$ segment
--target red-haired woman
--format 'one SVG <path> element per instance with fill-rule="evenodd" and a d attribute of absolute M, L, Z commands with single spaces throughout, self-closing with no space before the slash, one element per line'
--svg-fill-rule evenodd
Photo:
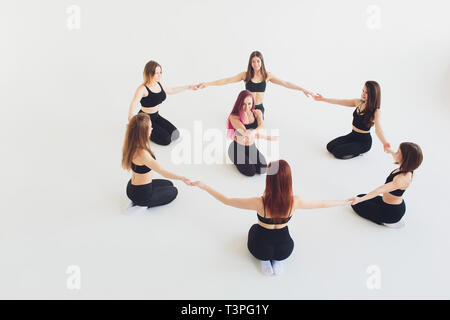
<path fill-rule="evenodd" d="M 134 114 L 140 101 L 141 107 L 139 113 L 144 113 L 151 119 L 153 128 L 150 138 L 150 140 L 160 145 L 168 145 L 179 137 L 179 132 L 173 124 L 159 114 L 159 110 L 162 102 L 166 99 L 166 94 L 175 94 L 188 89 L 193 90 L 198 89 L 193 85 L 184 86 L 173 88 L 167 87 L 161 83 L 162 68 L 156 61 L 149 61 L 145 66 L 143 74 L 144 81 L 137 89 L 132 100 L 129 108 L 128 119 L 130 120 Z"/>
<path fill-rule="evenodd" d="M 317 101 L 322 101 L 343 106 L 356 108 L 353 113 L 352 132 L 344 136 L 338 137 L 327 144 L 327 150 L 339 159 L 350 159 L 367 152 L 371 149 L 372 143 L 372 138 L 370 134 L 370 128 L 375 124 L 375 132 L 382 143 L 385 152 L 389 151 L 391 147 L 384 136 L 380 119 L 381 115 L 380 108 L 381 92 L 379 84 L 374 81 L 367 81 L 364 86 L 362 91 L 361 98 L 351 99 L 346 100 L 325 98 L 319 94 L 315 95 L 314 98 Z"/>
<path fill-rule="evenodd" d="M 233 140 L 228 149 L 228 154 L 230 158 L 236 166 L 239 172 L 247 176 L 253 176 L 257 173 L 260 174 L 264 173 L 267 165 L 265 158 L 259 151 L 255 144 L 255 140 L 259 138 L 276 141 L 277 137 L 267 136 L 262 133 L 264 126 L 261 110 L 255 110 L 255 105 L 254 98 L 251 92 L 244 90 L 239 94 L 232 111 L 228 117 L 227 128 L 227 136 Z"/>
<path fill-rule="evenodd" d="M 403 193 L 411 184 L 413 173 L 421 164 L 423 160 L 422 150 L 417 144 L 408 142 L 401 143 L 397 152 L 390 152 L 396 164 L 399 164 L 399 167 L 390 173 L 383 185 L 366 194 L 361 194 L 356 197 L 352 203 L 352 207 L 356 213 L 362 217 L 379 224 L 392 227 L 400 227 L 404 224 L 400 222 L 405 213 L 406 209 L 405 203 L 402 197 Z"/>
<path fill-rule="evenodd" d="M 247 71 L 239 73 L 235 76 L 210 82 L 202 83 L 198 84 L 197 87 L 202 89 L 208 86 L 217 86 L 224 85 L 241 81 L 244 81 L 246 90 L 249 90 L 254 96 L 256 103 L 256 109 L 261 110 L 263 117 L 265 110 L 263 104 L 264 93 L 266 88 L 266 83 L 270 81 L 275 84 L 283 86 L 287 88 L 301 91 L 308 97 L 312 95 L 312 92 L 306 90 L 299 86 L 289 82 L 281 80 L 269 72 L 266 71 L 263 56 L 258 50 L 251 53 L 249 60 Z"/>
<path fill-rule="evenodd" d="M 149 139 L 152 129 L 150 118 L 146 115 L 141 113 L 132 117 L 128 124 L 122 154 L 122 167 L 127 170 L 132 170 L 132 176 L 127 186 L 127 195 L 132 202 L 132 205 L 151 207 L 159 206 L 167 204 L 174 200 L 178 193 L 177 189 L 171 181 L 162 179 L 152 179 L 152 169 L 168 179 L 181 180 L 191 186 L 191 182 L 186 178 L 163 169 L 156 159 L 150 148 Z"/>
<path fill-rule="evenodd" d="M 200 181 L 192 182 L 192 185 L 197 186 L 206 191 L 218 200 L 227 205 L 241 209 L 254 210 L 257 212 L 258 223 L 253 225 L 249 230 L 247 246 L 252 255 L 261 261 L 262 269 L 263 273 L 269 275 L 274 274 L 280 274 L 282 270 L 282 261 L 289 257 L 293 250 L 294 243 L 289 233 L 288 226 L 288 222 L 296 209 L 326 208 L 335 206 L 348 205 L 353 199 L 338 201 L 315 201 L 305 199 L 293 194 L 292 187 L 292 179 L 290 165 L 284 160 L 279 160 L 270 163 L 268 167 L 268 172 L 266 178 L 266 186 L 262 197 L 242 198 L 230 198 L 213 189 Z"/>

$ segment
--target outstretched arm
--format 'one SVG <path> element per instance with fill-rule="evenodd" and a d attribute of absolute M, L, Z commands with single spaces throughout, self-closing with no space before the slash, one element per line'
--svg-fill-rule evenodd
<path fill-rule="evenodd" d="M 410 181 L 409 180 L 406 176 L 396 176 L 393 181 L 386 184 L 380 186 L 362 197 L 355 197 L 352 203 L 352 205 L 354 205 L 361 202 L 369 200 L 381 194 L 393 191 L 397 189 L 406 189 L 409 185 Z"/>
<path fill-rule="evenodd" d="M 219 86 L 237 82 L 245 80 L 245 72 L 242 72 L 232 77 L 222 79 L 210 82 L 202 83 L 199 84 L 195 87 L 202 89 L 208 86 Z"/>
<path fill-rule="evenodd" d="M 354 198 L 349 199 L 345 200 L 311 200 L 299 197 L 300 196 L 294 196 L 294 208 L 297 209 L 306 209 L 327 208 L 337 206 L 349 205 L 354 199 Z"/>
<path fill-rule="evenodd" d="M 375 132 L 379 139 L 383 145 L 384 151 L 388 153 L 392 153 L 391 146 L 387 141 L 384 135 L 384 132 L 381 125 L 381 119 L 380 121 L 381 115 L 380 109 L 377 109 L 375 113 L 374 119 L 375 125 Z"/>
<path fill-rule="evenodd" d="M 166 93 L 172 95 L 172 94 L 176 94 L 182 92 L 186 90 L 197 90 L 197 87 L 194 85 L 190 85 L 175 87 L 174 88 L 166 87 L 165 85 L 161 84 L 163 88 Z"/>
<path fill-rule="evenodd" d="M 224 204 L 230 206 L 242 209 L 251 210 L 258 210 L 261 205 L 259 197 L 245 198 L 230 198 L 217 191 L 200 181 L 191 182 L 193 186 L 196 186 L 205 191 Z"/>
<path fill-rule="evenodd" d="M 141 151 L 139 155 L 143 160 L 145 165 L 151 169 L 162 175 L 164 177 L 168 179 L 180 180 L 184 182 L 188 185 L 192 185 L 190 180 L 187 178 L 183 176 L 176 174 L 164 169 L 155 159 L 153 159 L 147 151 Z"/>
<path fill-rule="evenodd" d="M 358 106 L 361 102 L 361 99 L 336 99 L 326 98 L 319 94 L 320 93 L 317 94 L 313 96 L 314 100 L 319 101 L 327 102 L 327 103 L 340 105 L 348 107 L 354 107 Z"/>
<path fill-rule="evenodd" d="M 269 73 L 268 80 L 269 81 L 275 84 L 283 86 L 290 89 L 297 90 L 298 90 L 304 93 L 307 97 L 312 96 L 313 96 L 313 93 L 297 85 L 287 81 L 282 80 Z"/>

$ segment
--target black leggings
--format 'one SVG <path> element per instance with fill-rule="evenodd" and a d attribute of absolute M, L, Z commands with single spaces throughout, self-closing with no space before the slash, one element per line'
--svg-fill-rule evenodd
<path fill-rule="evenodd" d="M 258 224 L 254 224 L 250 229 L 248 235 L 248 242 L 247 244 L 249 252 L 256 258 L 263 261 L 270 260 L 283 260 L 289 257 L 293 251 L 294 243 L 291 237 L 287 226 L 281 229 L 267 229 Z"/>
<path fill-rule="evenodd" d="M 396 205 L 388 204 L 383 201 L 381 195 L 371 199 L 357 204 L 352 206 L 353 210 L 360 216 L 378 224 L 385 223 L 390 224 L 399 222 L 404 215 L 406 210 L 405 202 L 403 200 L 401 204 Z M 357 196 L 360 197 L 364 196 L 366 194 L 361 194 Z"/>
<path fill-rule="evenodd" d="M 259 110 L 263 113 L 262 114 L 264 120 L 264 112 L 265 110 L 263 104 L 261 103 L 262 104 L 255 105 L 255 109 L 258 110 Z"/>
<path fill-rule="evenodd" d="M 151 207 L 159 206 L 167 204 L 173 201 L 176 197 L 178 193 L 177 189 L 171 181 L 162 179 L 153 179 L 151 183 L 143 185 L 135 185 L 131 184 L 131 180 L 128 182 L 126 190 L 128 198 L 132 201 L 132 205 L 144 206 Z"/>
<path fill-rule="evenodd" d="M 350 134 L 336 138 L 327 144 L 327 150 L 333 154 L 336 158 L 341 159 L 348 159 L 353 158 L 357 156 L 370 150 L 372 145 L 372 139 L 370 133 L 360 133 L 353 130 Z"/>
<path fill-rule="evenodd" d="M 169 145 L 173 141 L 179 138 L 180 134 L 177 128 L 170 122 L 166 119 L 159 115 L 159 111 L 155 113 L 151 114 L 145 113 L 150 117 L 152 124 L 153 129 L 151 133 L 150 140 L 160 145 Z M 138 113 L 144 113 L 141 109 Z"/>
<path fill-rule="evenodd" d="M 228 154 L 230 158 L 236 166 L 239 172 L 247 176 L 254 176 L 256 173 L 261 174 L 266 172 L 267 165 L 265 157 L 259 152 L 254 143 L 250 146 L 246 146 L 239 144 L 234 140 L 230 145 L 228 150 Z"/>

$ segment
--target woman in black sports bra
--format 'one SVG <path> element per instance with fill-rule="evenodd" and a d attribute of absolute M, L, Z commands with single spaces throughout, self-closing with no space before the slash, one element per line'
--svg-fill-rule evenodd
<path fill-rule="evenodd" d="M 233 142 L 229 145 L 228 154 L 231 160 L 236 166 L 239 172 L 247 176 L 253 176 L 256 174 L 263 174 L 267 166 L 265 158 L 256 147 L 255 142 L 256 139 L 276 140 L 279 137 L 267 136 L 262 132 L 264 125 L 261 111 L 255 109 L 254 100 L 252 93 L 244 89 L 238 96 L 227 123 L 228 127 L 227 134 L 228 138 L 233 139 Z"/>
<path fill-rule="evenodd" d="M 171 181 L 162 179 L 153 179 L 151 170 L 154 170 L 166 178 L 180 180 L 191 186 L 190 180 L 182 176 L 169 172 L 161 167 L 150 148 L 149 139 L 152 129 L 150 118 L 146 115 L 141 113 L 132 117 L 128 124 L 122 154 L 122 167 L 127 170 L 132 170 L 132 177 L 128 183 L 126 191 L 129 198 L 132 202 L 132 206 L 146 206 L 147 208 L 168 204 L 176 198 L 178 191 Z"/>
<path fill-rule="evenodd" d="M 396 164 L 401 165 L 396 169 L 386 178 L 385 184 L 372 191 L 367 194 L 361 194 L 356 197 L 352 203 L 352 207 L 356 213 L 362 217 L 379 224 L 395 227 L 403 226 L 399 223 L 404 215 L 406 210 L 405 202 L 402 198 L 403 193 L 409 186 L 411 182 L 414 170 L 418 168 L 422 162 L 423 158 L 422 150 L 417 144 L 409 142 L 405 142 L 400 144 L 398 151 L 396 153 L 390 152 Z M 383 193 L 383 197 L 378 195 Z"/>
<path fill-rule="evenodd" d="M 159 114 L 159 109 L 161 104 L 166 98 L 166 94 L 175 94 L 188 89 L 193 90 L 198 89 L 193 85 L 184 86 L 173 88 L 169 88 L 160 83 L 162 71 L 161 65 L 154 61 L 149 61 L 146 65 L 143 73 L 144 81 L 137 89 L 130 105 L 128 117 L 129 121 L 134 114 L 140 101 L 141 107 L 139 113 L 144 113 L 151 119 L 153 129 L 150 140 L 160 145 L 168 145 L 179 137 L 179 132 L 173 124 Z"/>
<path fill-rule="evenodd" d="M 210 82 L 202 83 L 198 84 L 197 87 L 202 89 L 208 86 L 217 86 L 244 81 L 246 90 L 250 91 L 254 96 L 256 105 L 255 108 L 261 110 L 263 117 L 265 110 L 263 104 L 263 100 L 267 82 L 271 82 L 283 86 L 287 88 L 301 91 L 308 97 L 312 95 L 312 92 L 306 90 L 299 86 L 289 82 L 279 79 L 272 74 L 266 71 L 262 54 L 258 50 L 251 53 L 249 60 L 247 70 L 246 72 L 242 72 L 233 77 L 218 80 Z"/>
<path fill-rule="evenodd" d="M 241 209 L 254 210 L 257 212 L 258 223 L 253 225 L 249 230 L 247 247 L 251 254 L 256 258 L 261 261 L 262 270 L 265 275 L 280 274 L 282 270 L 282 261 L 288 258 L 292 252 L 294 247 L 294 243 L 289 233 L 287 225 L 294 211 L 298 209 L 304 209 L 325 208 L 345 205 L 349 205 L 353 199 L 338 201 L 333 200 L 329 201 L 324 200 L 320 201 L 307 200 L 293 194 L 292 187 L 292 179 L 290 165 L 284 160 L 280 160 L 269 163 L 266 179 L 266 185 L 264 193 L 262 197 L 243 198 L 230 198 L 222 194 L 210 187 L 200 181 L 192 182 L 192 185 L 196 186 L 206 191 L 218 200 L 227 205 Z"/>
<path fill-rule="evenodd" d="M 367 81 L 364 86 L 362 94 L 360 99 L 352 99 L 346 100 L 325 98 L 319 94 L 315 95 L 314 98 L 317 101 L 322 101 L 349 107 L 356 107 L 353 113 L 352 131 L 348 134 L 334 139 L 326 145 L 327 150 L 339 159 L 350 159 L 367 152 L 371 149 L 372 143 L 372 138 L 370 132 L 370 128 L 375 124 L 375 132 L 382 144 L 385 152 L 390 151 L 390 146 L 385 137 L 381 126 L 380 115 L 380 102 L 381 96 L 379 83 L 373 81 Z"/>

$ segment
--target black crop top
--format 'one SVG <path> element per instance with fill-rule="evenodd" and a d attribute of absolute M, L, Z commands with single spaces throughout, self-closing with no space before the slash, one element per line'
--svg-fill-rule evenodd
<path fill-rule="evenodd" d="M 258 125 L 257 119 L 254 113 L 254 111 L 252 111 L 254 117 L 254 121 L 253 122 L 248 124 L 244 124 L 245 128 L 248 129 L 255 129 L 259 126 Z M 236 134 L 243 135 L 238 131 L 236 131 Z"/>
<path fill-rule="evenodd" d="M 388 183 L 393 181 L 394 177 L 401 173 L 407 173 L 403 171 L 399 171 L 395 173 L 393 173 L 395 170 L 390 173 L 390 174 L 387 178 L 385 183 Z M 402 196 L 405 191 L 405 190 L 400 189 L 396 189 L 396 190 L 389 192 L 391 194 L 398 197 Z"/>
<path fill-rule="evenodd" d="M 265 80 L 261 82 L 255 83 L 250 80 L 246 82 L 245 88 L 251 92 L 264 92 L 266 88 L 266 82 Z"/>
<path fill-rule="evenodd" d="M 159 85 L 161 89 L 161 91 L 157 93 L 152 92 L 147 86 L 144 87 L 148 90 L 148 94 L 146 97 L 142 97 L 140 101 L 142 107 L 153 107 L 158 105 L 163 102 L 166 98 L 166 94 L 160 83 L 158 82 Z"/>
<path fill-rule="evenodd" d="M 363 115 L 359 113 L 361 104 L 354 110 L 353 115 L 353 120 L 352 125 L 357 128 L 364 131 L 369 131 L 371 127 L 372 126 L 367 126 L 363 121 Z"/>
<path fill-rule="evenodd" d="M 266 224 L 273 224 L 271 225 L 280 224 L 284 224 L 288 222 L 291 219 L 292 215 L 288 217 L 284 218 L 266 218 L 266 213 L 264 201 L 263 199 L 264 211 L 264 217 L 261 217 L 257 212 L 257 217 L 259 220 L 260 221 Z"/>
<path fill-rule="evenodd" d="M 143 174 L 147 173 L 151 171 L 151 168 L 150 168 L 145 165 L 137 165 L 132 162 L 131 164 L 131 168 L 133 172 L 141 174 Z M 156 160 L 156 158 L 152 156 L 155 160 Z"/>

